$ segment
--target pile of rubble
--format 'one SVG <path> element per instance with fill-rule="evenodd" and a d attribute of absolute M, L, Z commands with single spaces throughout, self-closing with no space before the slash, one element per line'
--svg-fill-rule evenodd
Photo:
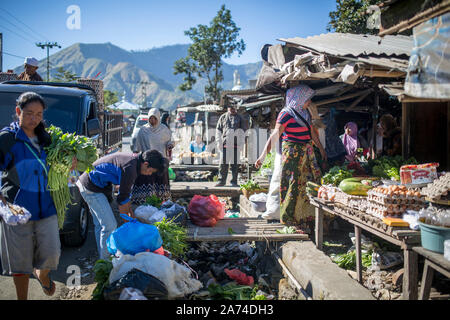
<path fill-rule="evenodd" d="M 258 249 L 255 243 L 246 242 L 240 243 L 237 241 L 230 241 L 225 243 L 217 242 L 212 243 L 208 242 L 191 243 L 190 249 L 186 254 L 187 264 L 193 269 L 197 279 L 202 282 L 204 290 L 196 295 L 199 296 L 208 296 L 207 289 L 212 284 L 224 286 L 233 281 L 228 274 L 230 270 L 238 270 L 244 274 L 244 277 L 251 278 L 254 282 L 251 286 L 256 287 L 259 295 L 263 295 L 268 299 L 274 299 L 276 294 L 276 280 L 272 279 L 271 268 L 265 268 L 273 258 L 269 255 L 264 255 L 262 250 Z"/>

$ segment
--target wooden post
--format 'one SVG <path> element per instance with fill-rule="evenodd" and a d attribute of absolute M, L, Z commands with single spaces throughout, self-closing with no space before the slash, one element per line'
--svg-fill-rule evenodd
<path fill-rule="evenodd" d="M 361 229 L 360 227 L 355 225 L 354 227 L 355 235 L 356 255 L 356 263 L 357 281 L 362 284 L 362 270 L 361 251 Z"/>
<path fill-rule="evenodd" d="M 323 248 L 323 211 L 319 207 L 315 207 L 315 237 L 316 247 L 320 250 L 324 249 Z"/>
<path fill-rule="evenodd" d="M 404 300 L 417 300 L 418 296 L 418 290 L 417 286 L 418 276 L 418 254 L 410 249 L 404 249 L 404 266 L 405 270 L 403 278 L 402 295 Z"/>
<path fill-rule="evenodd" d="M 376 157 L 377 147 L 376 143 L 377 131 L 378 116 L 379 104 L 379 93 L 377 89 L 375 89 L 374 96 L 374 103 L 372 115 L 373 115 L 373 121 L 372 140 L 372 145 L 374 149 L 373 154 L 373 158 L 375 158 Z"/>
<path fill-rule="evenodd" d="M 423 274 L 422 278 L 420 291 L 419 300 L 427 300 L 429 299 L 431 286 L 434 273 L 434 269 L 430 266 L 429 260 L 425 259 Z"/>
<path fill-rule="evenodd" d="M 405 159 L 409 158 L 410 148 L 410 104 L 403 101 L 402 106 L 402 155 Z"/>

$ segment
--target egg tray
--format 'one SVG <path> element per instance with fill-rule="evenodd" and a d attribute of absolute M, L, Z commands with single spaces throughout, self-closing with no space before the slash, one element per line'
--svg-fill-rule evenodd
<path fill-rule="evenodd" d="M 388 206 L 376 203 L 369 201 L 368 205 L 367 212 L 380 218 L 388 216 L 395 217 L 401 217 L 406 211 L 411 210 L 418 211 L 425 206 L 420 204 L 400 205 L 388 205 Z"/>
<path fill-rule="evenodd" d="M 401 205 L 406 204 L 404 205 L 413 204 L 424 204 L 425 202 L 425 198 L 423 197 L 416 197 L 406 196 L 408 197 L 399 196 L 389 197 L 382 194 L 370 193 L 372 194 L 368 194 L 367 200 L 380 204 L 384 205 L 387 204 L 397 204 Z"/>
<path fill-rule="evenodd" d="M 450 173 L 446 173 L 446 174 L 435 180 L 424 188 L 422 189 L 422 193 L 428 197 L 429 198 L 435 200 L 448 200 L 448 198 L 450 194 Z"/>

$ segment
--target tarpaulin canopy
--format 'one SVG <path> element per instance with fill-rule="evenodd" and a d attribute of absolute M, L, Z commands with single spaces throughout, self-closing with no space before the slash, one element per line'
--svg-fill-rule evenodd
<path fill-rule="evenodd" d="M 122 100 L 120 101 L 106 107 L 109 108 L 117 110 L 139 110 L 140 108 L 140 106 L 129 102 L 124 100 Z"/>
<path fill-rule="evenodd" d="M 414 45 L 409 62 L 408 72 L 405 83 L 405 93 L 413 97 L 422 98 L 450 99 L 450 49 L 449 45 L 450 33 L 450 12 L 439 17 L 433 18 L 421 24 L 413 29 Z"/>

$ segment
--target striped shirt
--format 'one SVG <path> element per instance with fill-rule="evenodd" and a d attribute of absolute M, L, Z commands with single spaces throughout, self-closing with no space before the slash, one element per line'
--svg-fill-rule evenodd
<path fill-rule="evenodd" d="M 299 143 L 306 143 L 311 140 L 311 136 L 309 131 L 307 127 L 302 126 L 296 122 L 296 121 L 287 111 L 282 111 L 278 116 L 277 123 L 281 124 L 285 129 L 282 135 L 282 139 L 283 141 Z"/>

